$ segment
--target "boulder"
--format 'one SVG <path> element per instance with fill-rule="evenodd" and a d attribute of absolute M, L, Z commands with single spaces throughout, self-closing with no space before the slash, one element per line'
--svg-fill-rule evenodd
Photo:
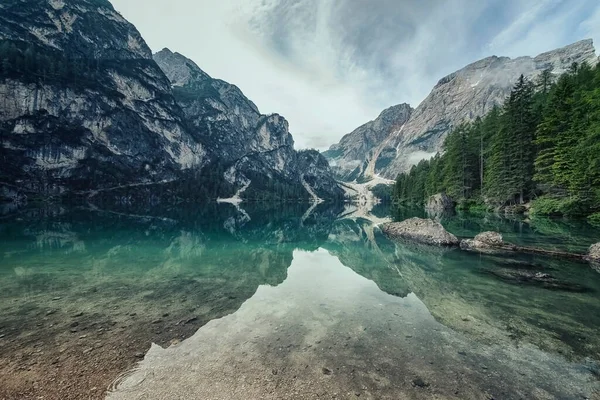
<path fill-rule="evenodd" d="M 424 244 L 442 246 L 454 246 L 459 244 L 457 237 L 446 231 L 442 225 L 438 222 L 428 219 L 413 218 L 397 223 L 390 223 L 384 224 L 381 228 L 385 234 L 394 239 L 398 238 L 412 240 Z"/>
<path fill-rule="evenodd" d="M 501 234 L 497 232 L 490 231 L 481 233 L 474 238 L 475 241 L 482 243 L 486 245 L 498 247 L 504 245 L 503 238 Z"/>
<path fill-rule="evenodd" d="M 456 204 L 449 196 L 444 193 L 440 193 L 432 196 L 428 199 L 425 207 L 427 210 L 442 211 L 454 210 Z"/>
<path fill-rule="evenodd" d="M 496 232 L 483 232 L 478 235 L 473 239 L 466 239 L 461 241 L 460 246 L 462 250 L 485 252 L 491 253 L 496 252 L 502 248 L 502 250 L 505 250 L 505 244 L 503 238 L 501 234 Z"/>
<path fill-rule="evenodd" d="M 596 243 L 591 246 L 589 250 L 588 254 L 586 258 L 588 260 L 596 263 L 600 263 L 600 243 Z"/>

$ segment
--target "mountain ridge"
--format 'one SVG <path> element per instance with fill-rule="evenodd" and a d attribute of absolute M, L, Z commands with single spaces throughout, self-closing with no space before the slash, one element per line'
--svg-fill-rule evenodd
<path fill-rule="evenodd" d="M 519 76 L 523 74 L 530 79 L 535 79 L 544 69 L 551 69 L 555 76 L 567 70 L 573 62 L 585 62 L 592 63 L 598 60 L 592 39 L 585 39 L 560 48 L 542 53 L 534 57 L 523 56 L 515 58 L 492 56 L 476 61 L 440 79 L 429 94 L 411 114 L 409 120 L 403 123 L 376 146 L 368 150 L 361 160 L 333 158 L 331 150 L 340 151 L 341 141 L 324 153 L 332 163 L 348 162 L 360 162 L 370 164 L 370 168 L 363 168 L 356 178 L 367 179 L 377 174 L 394 180 L 398 173 L 407 171 L 420 160 L 431 157 L 441 150 L 443 141 L 454 125 L 464 121 L 469 121 L 484 115 L 496 105 L 501 105 Z M 370 159 L 369 155 L 376 155 L 375 159 Z"/>
<path fill-rule="evenodd" d="M 329 150 L 323 153 L 330 163 L 334 172 L 338 178 L 342 180 L 351 181 L 356 179 L 363 174 L 368 167 L 370 160 L 374 158 L 373 153 L 379 143 L 386 139 L 395 127 L 398 127 L 406 123 L 414 110 L 408 104 L 404 103 L 387 108 L 380 113 L 377 118 L 362 125 L 342 138 L 338 144 L 331 146 Z"/>
<path fill-rule="evenodd" d="M 22 202 L 30 198 L 56 198 L 106 195 L 111 201 L 124 202 L 182 198 L 205 199 L 230 196 L 251 178 L 254 186 L 248 193 L 256 198 L 283 199 L 288 197 L 309 200 L 313 197 L 303 186 L 306 181 L 312 182 L 320 197 L 329 199 L 344 195 L 316 153 L 299 160 L 287 121 L 277 114 L 266 116 L 234 85 L 210 77 L 192 61 L 169 51 L 172 56 L 185 59 L 188 75 L 176 77 L 167 69 L 163 72 L 137 29 L 123 17 L 106 0 L 7 0 L 0 5 L 0 52 L 4 61 L 0 67 L 0 199 Z M 230 180 L 232 167 L 240 174 L 238 178 Z M 194 103 L 194 99 L 203 89 L 202 101 Z"/>
<path fill-rule="evenodd" d="M 329 191 L 339 197 L 343 196 L 341 189 L 330 175 L 329 167 L 324 157 L 317 152 L 304 151 L 300 153 L 294 149 L 294 140 L 289 130 L 289 123 L 284 117 L 276 113 L 267 115 L 261 114 L 255 103 L 248 99 L 238 87 L 222 80 L 213 78 L 199 68 L 195 62 L 181 54 L 166 48 L 155 54 L 154 59 L 172 82 L 175 96 L 195 130 L 205 137 L 210 138 L 212 148 L 216 149 L 221 159 L 230 166 L 226 173 L 229 182 L 239 187 L 243 187 L 253 181 L 250 191 L 243 192 L 251 195 L 257 184 L 256 177 L 261 174 L 270 180 L 269 185 L 290 181 L 299 182 L 304 188 L 306 181 L 311 181 L 311 191 L 307 191 L 311 198 L 323 198 L 330 197 Z"/>

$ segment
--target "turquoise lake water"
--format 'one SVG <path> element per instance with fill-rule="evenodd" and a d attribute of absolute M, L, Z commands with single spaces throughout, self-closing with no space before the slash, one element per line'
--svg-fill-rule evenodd
<path fill-rule="evenodd" d="M 98 211 L 57 207 L 28 210 L 0 219 L 0 358 L 8 358 L 15 368 L 19 360 L 11 355 L 31 340 L 51 346 L 70 334 L 91 336 L 89 326 L 108 323 L 125 348 L 137 326 L 145 326 L 143 339 L 157 344 L 139 358 L 139 366 L 116 379 L 107 397 L 119 399 L 166 398 L 333 398 L 400 398 L 593 399 L 600 394 L 600 273 L 589 264 L 534 256 L 488 256 L 390 241 L 367 219 L 340 218 L 344 207 L 321 205 L 308 214 L 304 204 L 272 209 L 244 205 L 244 210 L 227 205 L 196 209 Z M 503 232 L 506 242 L 584 253 L 591 243 L 600 241 L 600 230 L 581 222 L 462 215 L 442 218 L 444 226 L 459 237 L 471 237 L 487 229 Z M 418 215 L 419 210 L 396 212 L 395 219 Z M 380 208 L 376 213 L 384 217 L 388 210 Z M 537 273 L 551 278 L 535 279 Z M 96 357 L 92 351 L 81 357 Z"/>

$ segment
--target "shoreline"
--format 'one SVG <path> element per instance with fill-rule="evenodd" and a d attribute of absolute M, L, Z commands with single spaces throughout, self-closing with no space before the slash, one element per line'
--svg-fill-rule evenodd
<path fill-rule="evenodd" d="M 0 329 L 0 399 L 5 400 L 57 400 L 104 399 L 108 388 L 115 379 L 142 359 L 153 343 L 166 347 L 190 337 L 201 327 L 211 320 L 235 312 L 243 302 L 245 296 L 251 296 L 253 287 L 239 297 L 228 295 L 227 288 L 215 282 L 211 290 L 189 286 L 177 288 L 176 280 L 171 287 L 154 287 L 146 286 L 135 288 L 135 295 L 145 297 L 149 301 L 141 302 L 132 295 L 127 296 L 128 288 L 121 283 L 119 287 L 87 288 L 82 292 L 51 292 L 32 295 L 23 299 L 17 296 L 5 298 L 0 308 L 4 317 Z M 194 288 L 205 301 L 192 297 Z M 202 302 L 213 306 L 203 306 Z M 156 297 L 161 301 L 152 301 Z"/>
<path fill-rule="evenodd" d="M 208 321 L 195 318 L 180 320 L 181 316 L 166 316 L 161 319 L 151 320 L 143 316 L 127 314 L 124 310 L 115 310 L 115 318 L 97 314 L 83 315 L 60 312 L 53 313 L 36 323 L 32 320 L 33 325 L 18 332 L 16 327 L 3 325 L 0 343 L 2 366 L 0 370 L 0 399 L 6 400 L 49 399 L 63 400 L 76 399 L 103 399 L 110 384 L 123 372 L 135 366 L 154 343 L 165 347 L 191 336 Z"/>

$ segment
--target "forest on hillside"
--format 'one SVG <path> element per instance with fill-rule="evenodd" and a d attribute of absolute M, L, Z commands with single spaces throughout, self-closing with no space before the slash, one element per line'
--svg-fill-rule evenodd
<path fill-rule="evenodd" d="M 569 71 L 556 78 L 548 69 L 533 81 L 520 77 L 502 107 L 496 107 L 484 117 L 455 127 L 446 139 L 442 151 L 430 160 L 422 161 L 409 172 L 398 176 L 393 193 L 394 201 L 406 204 L 423 204 L 428 197 L 438 193 L 445 193 L 455 200 L 461 209 L 496 209 L 509 207 L 525 210 L 520 206 L 531 202 L 532 213 L 547 215 L 589 216 L 592 221 L 600 222 L 600 65 L 573 64 Z"/>

